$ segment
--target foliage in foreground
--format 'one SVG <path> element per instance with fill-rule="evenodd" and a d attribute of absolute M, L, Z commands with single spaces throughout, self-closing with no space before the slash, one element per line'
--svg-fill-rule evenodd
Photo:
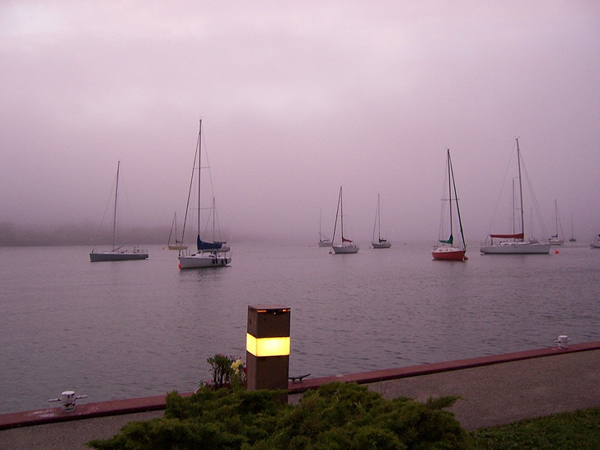
<path fill-rule="evenodd" d="M 540 418 L 518 422 L 502 426 L 475 431 L 470 433 L 473 445 L 482 450 L 517 449 L 561 450 L 582 449 L 600 449 L 600 408 L 580 410 L 572 413 L 558 414 Z"/>
<path fill-rule="evenodd" d="M 240 449 L 453 449 L 468 448 L 468 436 L 452 413 L 442 410 L 455 402 L 458 397 L 443 397 L 423 403 L 401 397 L 387 401 L 379 394 L 357 384 L 334 383 L 325 385 L 314 391 L 306 392 L 298 406 L 280 403 L 280 391 L 255 391 L 201 388 L 192 396 L 184 398 L 174 392 L 167 395 L 167 407 L 164 418 L 143 422 L 132 422 L 123 427 L 120 433 L 111 439 L 91 441 L 89 445 L 97 449 L 183 449 L 187 448 Z"/>

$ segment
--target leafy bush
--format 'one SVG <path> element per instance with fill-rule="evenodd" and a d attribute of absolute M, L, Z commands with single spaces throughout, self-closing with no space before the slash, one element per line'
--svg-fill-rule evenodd
<path fill-rule="evenodd" d="M 210 371 L 212 375 L 212 381 L 200 382 L 199 387 L 208 386 L 212 387 L 214 389 L 219 389 L 225 387 L 246 387 L 246 369 L 244 363 L 240 358 L 236 358 L 232 356 L 226 356 L 222 354 L 218 354 L 213 357 L 207 359 L 207 361 L 211 367 Z"/>
<path fill-rule="evenodd" d="M 356 384 L 333 383 L 305 393 L 298 406 L 280 403 L 281 391 L 260 390 L 256 391 L 201 388 L 194 394 L 184 398 L 175 392 L 167 394 L 167 407 L 164 418 L 143 422 L 131 422 L 121 429 L 121 433 L 111 439 L 93 441 L 88 444 L 97 449 L 173 449 L 196 448 L 257 450 L 266 449 L 452 449 L 468 448 L 467 435 L 451 413 L 441 409 L 453 405 L 457 397 L 444 397 L 424 403 L 401 397 L 390 401 L 384 399 L 381 395 Z"/>

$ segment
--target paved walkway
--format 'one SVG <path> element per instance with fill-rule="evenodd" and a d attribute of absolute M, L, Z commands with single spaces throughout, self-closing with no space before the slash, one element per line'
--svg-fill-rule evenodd
<path fill-rule="evenodd" d="M 370 388 L 389 398 L 403 396 L 422 401 L 442 395 L 457 395 L 463 398 L 450 409 L 464 428 L 470 430 L 509 423 L 525 419 L 585 408 L 600 406 L 600 342 L 572 345 L 566 350 L 551 348 L 434 364 L 315 379 L 306 379 L 301 383 L 290 383 L 290 401 L 297 401 L 304 391 L 332 381 L 354 381 L 368 384 Z M 123 425 L 130 421 L 145 420 L 163 416 L 164 396 L 147 398 L 79 405 L 74 413 L 63 413 L 59 408 L 0 415 L 0 449 L 33 449 L 86 448 L 85 443 L 92 439 L 104 439 L 115 435 Z"/>

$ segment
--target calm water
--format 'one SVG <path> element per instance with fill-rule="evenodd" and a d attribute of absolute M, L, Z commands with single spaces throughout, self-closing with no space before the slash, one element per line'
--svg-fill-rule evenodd
<path fill-rule="evenodd" d="M 163 394 L 171 390 L 192 391 L 201 380 L 210 378 L 206 359 L 218 352 L 245 357 L 247 305 L 276 304 L 292 307 L 292 346 L 290 374 L 312 373 L 313 377 L 406 366 L 553 346 L 558 334 L 568 334 L 574 343 L 600 340 L 600 251 L 583 246 L 559 248 L 560 254 L 524 256 L 479 256 L 477 244 L 470 247 L 468 263 L 432 262 L 428 244 L 396 244 L 389 250 L 371 250 L 364 244 L 357 255 L 329 255 L 326 248 L 264 244 L 234 244 L 233 263 L 230 268 L 199 271 L 178 271 L 176 252 L 150 246 L 148 261 L 90 263 L 86 247 L 22 248 L 0 248 L 0 413 L 49 407 L 47 400 L 70 388 L 89 397 L 88 402 Z"/>

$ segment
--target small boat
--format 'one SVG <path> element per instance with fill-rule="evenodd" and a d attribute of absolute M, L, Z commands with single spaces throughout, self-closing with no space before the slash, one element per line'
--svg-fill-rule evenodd
<path fill-rule="evenodd" d="M 330 247 L 332 246 L 332 242 L 326 237 L 322 234 L 321 229 L 321 210 L 320 208 L 319 221 L 319 239 L 318 243 L 319 247 Z"/>
<path fill-rule="evenodd" d="M 343 205 L 342 196 L 342 187 L 340 187 L 338 202 L 338 205 L 336 213 L 336 220 L 334 226 L 334 230 L 332 240 L 332 247 L 334 254 L 351 254 L 359 252 L 359 247 L 350 239 L 346 238 L 344 234 Z M 341 238 L 341 242 L 335 245 L 335 239 L 337 226 L 339 216 L 340 222 Z"/>
<path fill-rule="evenodd" d="M 122 245 L 116 245 L 117 239 L 117 209 L 119 183 L 120 165 L 120 160 L 118 163 L 116 176 L 115 193 L 113 215 L 112 240 L 112 247 L 110 251 L 96 251 L 95 246 L 94 247 L 89 255 L 91 262 L 119 261 L 134 260 L 143 260 L 148 258 L 148 253 L 135 246 L 131 249 L 127 249 Z"/>
<path fill-rule="evenodd" d="M 595 236 L 595 237 L 590 244 L 590 247 L 593 248 L 600 248 L 600 234 L 599 234 Z"/>
<path fill-rule="evenodd" d="M 183 243 L 187 221 L 190 210 L 190 201 L 194 180 L 194 174 L 197 170 L 197 224 L 196 253 L 188 254 L 186 248 L 179 251 L 179 269 L 190 269 L 220 267 L 228 266 L 231 262 L 230 247 L 226 245 L 226 242 L 218 241 L 202 241 L 201 236 L 201 156 L 202 121 L 200 121 L 198 137 L 188 195 L 186 211 L 183 228 L 182 239 Z M 211 210 L 213 217 L 213 230 L 215 222 L 215 200 L 213 196 Z"/>
<path fill-rule="evenodd" d="M 521 171 L 521 157 L 518 138 L 516 140 L 518 175 L 519 197 L 518 210 L 520 214 L 520 220 L 517 225 L 520 227 L 519 231 L 505 234 L 490 234 L 484 245 L 480 248 L 480 252 L 484 254 L 549 254 L 550 248 L 550 243 L 546 242 L 541 242 L 531 239 L 525 240 L 524 221 L 523 193 Z"/>
<path fill-rule="evenodd" d="M 171 250 L 182 250 L 187 249 L 187 245 L 184 245 L 182 241 L 177 240 L 176 235 L 177 237 L 177 225 L 176 212 L 174 215 L 168 240 L 168 249 Z M 175 243 L 171 245 L 171 239 L 174 233 L 175 233 Z"/>
<path fill-rule="evenodd" d="M 439 243 L 435 245 L 431 253 L 435 260 L 458 261 L 463 261 L 467 259 L 466 255 L 466 246 L 456 187 L 449 148 L 447 151 L 447 163 L 446 161 L 447 171 L 446 176 L 448 183 L 448 199 L 442 199 L 442 207 L 448 206 L 447 211 L 447 216 L 443 210 L 440 226 L 440 232 Z M 454 239 L 454 222 L 458 222 L 460 234 L 460 239 Z"/>
<path fill-rule="evenodd" d="M 391 243 L 385 239 L 381 238 L 381 228 L 380 205 L 380 196 L 378 193 L 378 198 L 377 207 L 374 226 L 373 231 L 372 244 L 372 248 L 377 249 L 385 249 L 391 247 Z M 377 229 L 377 239 L 374 237 Z"/>
<path fill-rule="evenodd" d="M 560 224 L 560 220 L 558 212 L 557 202 L 555 199 L 555 229 L 556 233 L 549 238 L 549 242 L 551 246 L 559 246 L 563 245 L 564 241 L 563 237 L 559 237 L 559 229 L 560 231 L 560 236 L 562 236 L 563 235 L 562 230 L 562 225 Z"/>

